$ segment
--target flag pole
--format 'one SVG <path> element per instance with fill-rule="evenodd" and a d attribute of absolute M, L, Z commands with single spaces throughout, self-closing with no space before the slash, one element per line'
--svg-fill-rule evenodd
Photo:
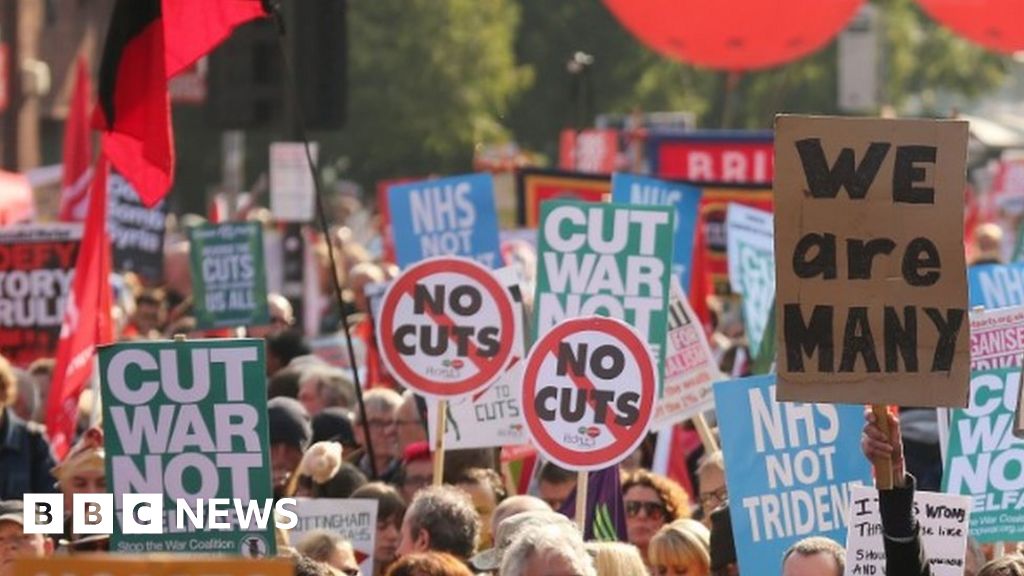
<path fill-rule="evenodd" d="M 262 0 L 265 11 L 272 16 L 276 24 L 278 33 L 278 44 L 281 52 L 286 83 L 286 99 L 293 103 L 295 126 L 302 142 L 315 191 L 319 224 L 324 235 L 331 268 L 332 284 L 336 293 L 347 352 L 352 369 L 361 426 L 363 430 L 368 461 L 372 479 L 379 478 L 371 436 L 367 419 L 362 387 L 347 316 L 344 311 L 344 302 L 338 266 L 327 220 L 322 190 L 309 147 L 301 104 L 296 96 L 297 89 L 293 66 L 285 45 L 285 24 L 279 0 Z"/>

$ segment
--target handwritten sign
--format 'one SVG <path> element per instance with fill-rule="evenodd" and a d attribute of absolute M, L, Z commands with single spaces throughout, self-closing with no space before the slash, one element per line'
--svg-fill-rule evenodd
<path fill-rule="evenodd" d="M 775 248 L 777 275 L 776 319 L 780 400 L 874 403 L 925 406 L 965 406 L 970 367 L 967 312 L 967 289 L 962 232 L 967 135 L 966 121 L 860 119 L 781 116 L 776 119 Z"/>
<path fill-rule="evenodd" d="M 970 515 L 970 501 L 966 497 L 934 492 L 914 492 L 914 513 L 919 525 L 922 544 L 928 559 L 932 576 L 962 576 L 964 572 L 964 563 Z M 846 542 L 846 575 L 885 575 L 885 552 L 877 489 L 865 486 L 854 486 L 851 491 L 850 525 Z"/>

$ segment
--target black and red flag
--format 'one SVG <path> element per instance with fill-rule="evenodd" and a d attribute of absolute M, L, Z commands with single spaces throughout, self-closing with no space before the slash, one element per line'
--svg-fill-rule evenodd
<path fill-rule="evenodd" d="M 266 14 L 260 0 L 117 0 L 110 23 L 99 75 L 98 105 L 93 118 L 94 127 L 102 131 L 102 147 L 113 166 L 133 184 L 144 204 L 152 206 L 165 196 L 173 180 L 174 168 L 174 148 L 167 80 L 184 70 L 230 35 L 235 27 Z"/>

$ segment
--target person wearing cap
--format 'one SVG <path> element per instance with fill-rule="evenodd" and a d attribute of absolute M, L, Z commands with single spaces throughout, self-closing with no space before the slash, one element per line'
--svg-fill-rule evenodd
<path fill-rule="evenodd" d="M 0 500 L 21 499 L 25 493 L 51 493 L 55 491 L 55 483 L 50 471 L 55 463 L 50 445 L 41 426 L 33 422 L 27 422 L 17 416 L 12 408 L 17 396 L 17 381 L 10 363 L 0 354 Z"/>
<path fill-rule="evenodd" d="M 403 499 L 407 502 L 411 502 L 419 490 L 431 485 L 433 480 L 433 465 L 431 451 L 428 443 L 424 441 L 407 446 L 403 455 L 402 465 L 395 479 Z"/>
<path fill-rule="evenodd" d="M 44 557 L 49 556 L 53 553 L 54 547 L 53 541 L 42 534 L 28 534 L 24 533 L 23 505 L 21 501 L 16 500 L 0 501 L 0 576 L 14 576 L 13 565 L 15 558 L 27 556 L 32 557 Z"/>
<path fill-rule="evenodd" d="M 505 553 L 517 538 L 529 528 L 549 525 L 560 526 L 575 533 L 576 525 L 565 516 L 549 510 L 531 510 L 508 516 L 499 522 L 495 528 L 494 541 L 494 547 L 479 552 L 470 559 L 470 564 L 476 569 L 483 572 L 495 572 L 501 567 Z"/>
<path fill-rule="evenodd" d="M 301 462 L 305 450 L 309 445 L 312 435 L 310 419 L 304 407 L 295 399 L 284 397 L 277 397 L 268 401 L 268 411 L 270 446 L 270 457 L 272 472 L 272 481 L 276 496 L 286 484 Z"/>
<path fill-rule="evenodd" d="M 74 540 L 71 530 L 71 516 L 73 509 L 73 494 L 101 494 L 106 492 L 104 436 L 101 428 L 97 426 L 86 431 L 60 464 L 52 468 L 51 472 L 56 480 L 57 486 L 63 494 L 66 529 L 65 536 L 70 540 Z"/>

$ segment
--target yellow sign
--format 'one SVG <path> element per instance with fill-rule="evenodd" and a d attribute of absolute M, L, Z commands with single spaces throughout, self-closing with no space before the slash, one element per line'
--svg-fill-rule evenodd
<path fill-rule="evenodd" d="M 183 559 L 179 556 L 162 555 L 144 556 L 128 556 L 101 554 L 91 554 L 69 557 L 37 558 L 23 558 L 15 561 L 13 573 L 22 576 L 293 576 L 294 570 L 292 562 L 286 559 L 255 560 L 236 558 Z"/>

